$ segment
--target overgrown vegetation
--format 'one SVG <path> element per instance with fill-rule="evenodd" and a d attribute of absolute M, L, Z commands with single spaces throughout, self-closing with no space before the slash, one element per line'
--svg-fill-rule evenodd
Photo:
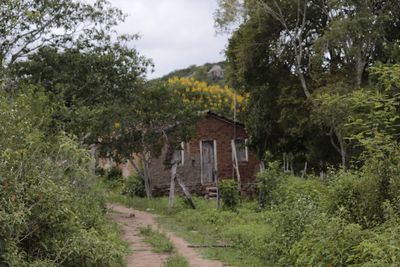
<path fill-rule="evenodd" d="M 231 36 L 226 52 L 227 61 L 226 65 L 227 81 L 234 88 L 249 95 L 249 99 L 244 118 L 247 130 L 250 136 L 249 143 L 257 152 L 260 159 L 265 159 L 265 153 L 269 151 L 275 160 L 281 160 L 285 155 L 289 170 L 299 174 L 304 171 L 315 174 L 325 174 L 329 168 L 343 166 L 347 168 L 359 167 L 360 157 L 364 150 L 364 139 L 382 132 L 397 140 L 399 120 L 398 113 L 399 100 L 398 95 L 399 83 L 397 70 L 400 57 L 398 46 L 400 35 L 397 19 L 388 19 L 400 13 L 400 5 L 398 0 L 378 1 L 338 0 L 218 0 L 219 6 L 215 14 L 217 30 L 230 32 Z"/>
<path fill-rule="evenodd" d="M 126 44 L 138 36 L 117 35 L 114 26 L 124 21 L 125 15 L 106 0 L 97 0 L 90 4 L 82 0 L 42 1 L 24 0 L 5 0 L 0 3 L 0 183 L 0 266 L 122 266 L 127 246 L 120 240 L 118 228 L 106 219 L 103 184 L 109 192 L 108 199 L 163 214 L 161 221 L 196 244 L 218 246 L 206 250 L 206 255 L 240 266 L 397 266 L 400 262 L 400 149 L 399 145 L 400 35 L 400 5 L 398 0 L 377 1 L 341 0 L 219 0 L 219 8 L 215 15 L 217 27 L 223 30 L 235 25 L 226 53 L 226 76 L 213 79 L 207 72 L 208 65 L 178 71 L 173 75 L 194 77 L 166 77 L 157 81 L 147 82 L 145 75 L 152 63 Z M 153 157 L 159 156 L 165 144 L 173 147 L 190 139 L 199 111 L 211 108 L 226 115 L 238 115 L 246 120 L 250 143 L 266 168 L 257 175 L 258 202 L 240 201 L 236 181 L 222 181 L 219 187 L 224 208 L 218 211 L 214 202 L 196 199 L 198 210 L 192 210 L 180 201 L 168 215 L 166 201 L 139 197 L 151 197 L 149 166 Z M 111 158 L 116 165 L 129 160 L 137 174 L 125 179 L 118 168 L 113 167 L 107 172 L 95 167 L 99 157 Z M 141 231 L 160 253 L 174 251 L 171 242 L 161 233 L 146 228 Z M 187 266 L 181 257 L 173 255 L 165 265 Z M 96 172 L 105 178 L 98 187 L 94 182 Z M 132 157 L 136 157 L 143 163 L 138 167 Z"/>
<path fill-rule="evenodd" d="M 99 0 L 89 3 L 78 0 L 48 1 L 6 1 L 0 3 L 1 16 L 0 21 L 0 117 L 1 122 L 0 137 L 0 266 L 124 266 L 124 258 L 128 251 L 126 244 L 121 241 L 119 229 L 106 218 L 106 204 L 103 191 L 96 186 L 95 161 L 89 150 L 90 146 L 114 130 L 117 119 L 116 107 L 122 108 L 133 101 L 132 93 L 142 87 L 145 73 L 150 62 L 137 54 L 136 50 L 123 46 L 122 42 L 135 40 L 136 36 L 118 35 L 113 27 L 124 20 L 125 15 L 105 0 Z M 110 179 L 117 179 L 119 175 L 109 175 Z"/>
<path fill-rule="evenodd" d="M 125 181 L 124 180 L 124 185 L 122 193 L 131 197 L 145 197 L 146 193 L 143 179 L 136 175 L 132 175 L 128 177 L 127 177 Z"/>
<path fill-rule="evenodd" d="M 92 159 L 86 149 L 81 148 L 75 138 L 62 133 L 49 135 L 47 130 L 51 125 L 50 115 L 52 104 L 44 93 L 34 93 L 27 87 L 26 91 L 12 98 L 4 94 L 0 95 L 0 118 L 1 122 L 0 139 L 0 266 L 123 266 L 127 246 L 119 239 L 120 231 L 105 218 L 105 202 L 102 191 L 97 190 L 91 172 Z"/>
<path fill-rule="evenodd" d="M 236 208 L 239 204 L 240 199 L 238 187 L 238 183 L 235 181 L 231 179 L 223 179 L 219 184 L 219 190 L 220 198 L 222 199 L 223 207 L 223 208 L 228 209 L 235 210 Z"/>
<path fill-rule="evenodd" d="M 302 178 L 284 172 L 278 163 L 271 162 L 267 169 L 259 174 L 259 185 L 260 197 L 258 202 L 252 201 L 248 202 L 244 201 L 234 209 L 217 209 L 215 201 L 207 201 L 196 197 L 197 210 L 190 209 L 180 204 L 169 214 L 165 210 L 167 199 L 157 199 L 144 202 L 137 198 L 128 199 L 124 203 L 162 214 L 160 221 L 163 225 L 179 233 L 193 244 L 208 247 L 203 252 L 209 257 L 221 260 L 235 266 L 335 266 L 395 266 L 399 263 L 398 234 L 400 219 L 398 177 L 398 161 L 400 150 L 394 142 L 386 146 L 387 152 L 383 155 L 372 154 L 361 170 L 333 170 L 323 179 L 310 175 Z M 238 189 L 232 181 L 227 181 L 228 189 Z M 266 182 L 274 186 L 265 187 Z"/>

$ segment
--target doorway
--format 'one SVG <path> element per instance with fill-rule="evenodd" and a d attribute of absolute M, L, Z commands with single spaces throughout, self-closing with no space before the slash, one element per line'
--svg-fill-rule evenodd
<path fill-rule="evenodd" d="M 201 141 L 201 180 L 202 184 L 210 184 L 215 183 L 216 179 L 216 142 L 212 140 L 207 140 L 205 141 Z"/>

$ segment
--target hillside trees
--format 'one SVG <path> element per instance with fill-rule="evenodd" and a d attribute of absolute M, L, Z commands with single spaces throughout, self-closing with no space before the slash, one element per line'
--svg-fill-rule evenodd
<path fill-rule="evenodd" d="M 213 63 L 206 63 L 200 66 L 192 65 L 187 68 L 173 71 L 166 75 L 160 78 L 160 80 L 167 81 L 172 78 L 178 77 L 181 78 L 194 78 L 195 80 L 205 82 L 210 85 L 218 85 L 222 86 L 226 85 L 226 81 L 225 77 L 212 77 L 211 71 L 215 66 L 218 70 L 220 67 L 223 73 L 225 66 L 225 61 L 212 64 Z"/>

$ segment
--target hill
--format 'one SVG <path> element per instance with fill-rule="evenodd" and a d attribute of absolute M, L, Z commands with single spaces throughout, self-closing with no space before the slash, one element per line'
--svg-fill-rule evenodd
<path fill-rule="evenodd" d="M 223 60 L 222 62 L 212 63 L 207 63 L 200 66 L 192 65 L 186 68 L 173 71 L 170 73 L 156 80 L 162 80 L 166 81 L 173 77 L 178 77 L 182 78 L 189 77 L 193 78 L 199 81 L 205 82 L 210 85 L 219 85 L 223 86 L 226 84 L 225 75 L 224 76 L 226 63 Z"/>

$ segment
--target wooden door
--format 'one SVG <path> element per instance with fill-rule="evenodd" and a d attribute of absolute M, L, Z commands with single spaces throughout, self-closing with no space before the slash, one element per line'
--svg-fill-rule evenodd
<path fill-rule="evenodd" d="M 214 183 L 215 181 L 215 151 L 214 142 L 212 141 L 202 141 L 202 165 L 201 163 L 202 171 L 202 180 L 203 184 L 207 184 Z"/>

